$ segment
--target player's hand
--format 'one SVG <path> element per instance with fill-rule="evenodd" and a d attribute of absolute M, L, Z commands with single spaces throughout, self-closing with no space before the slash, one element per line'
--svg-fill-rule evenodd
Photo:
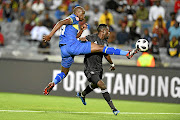
<path fill-rule="evenodd" d="M 85 38 L 87 37 L 80 37 L 79 40 L 84 42 L 87 41 L 89 41 Z"/>
<path fill-rule="evenodd" d="M 110 71 L 114 71 L 115 69 L 116 68 L 111 66 L 109 69 Z"/>
<path fill-rule="evenodd" d="M 81 31 L 82 29 L 83 31 L 87 29 L 88 25 L 86 22 L 85 25 L 84 23 L 81 27 Z"/>
<path fill-rule="evenodd" d="M 51 37 L 48 35 L 44 35 L 43 37 L 43 41 L 46 42 L 51 40 Z"/>
<path fill-rule="evenodd" d="M 112 63 L 109 69 L 110 71 L 114 71 L 115 69 L 115 65 L 113 64 Z"/>

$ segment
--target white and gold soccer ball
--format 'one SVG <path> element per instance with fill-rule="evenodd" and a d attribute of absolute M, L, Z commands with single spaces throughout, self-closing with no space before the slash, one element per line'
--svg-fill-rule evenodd
<path fill-rule="evenodd" d="M 139 51 L 145 52 L 143 51 L 147 51 L 149 46 L 149 42 L 145 39 L 140 39 L 138 40 L 137 40 L 136 44 L 136 48 L 139 49 L 141 50 Z"/>
<path fill-rule="evenodd" d="M 145 39 L 139 39 L 136 43 L 136 47 L 138 50 L 139 48 L 141 52 L 147 51 L 149 47 L 149 42 Z"/>

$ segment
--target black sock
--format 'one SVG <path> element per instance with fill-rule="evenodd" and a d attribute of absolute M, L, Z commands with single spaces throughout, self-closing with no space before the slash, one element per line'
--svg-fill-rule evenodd
<path fill-rule="evenodd" d="M 91 86 L 92 85 L 88 85 L 84 91 L 82 92 L 82 96 L 84 96 L 84 97 L 88 94 L 93 91 L 93 88 L 89 86 Z"/>
<path fill-rule="evenodd" d="M 105 100 L 106 100 L 110 107 L 113 111 L 117 111 L 117 110 L 114 105 L 111 99 L 110 94 L 107 92 L 107 88 L 106 90 L 102 90 L 102 93 Z"/>

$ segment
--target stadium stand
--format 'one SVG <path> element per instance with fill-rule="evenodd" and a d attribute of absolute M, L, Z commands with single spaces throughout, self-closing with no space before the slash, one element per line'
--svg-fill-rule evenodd
<path fill-rule="evenodd" d="M 27 33 L 26 29 L 30 30 L 39 23 L 37 21 L 44 21 L 44 24 L 49 21 L 51 25 L 47 26 L 49 30 L 53 29 L 48 26 L 51 26 L 59 20 L 66 18 L 70 14 L 71 14 L 74 7 L 79 5 L 87 7 L 86 9 L 88 10 L 87 15 L 89 18 L 86 19 L 89 24 L 89 29 L 92 35 L 95 32 L 96 22 L 103 18 L 99 15 L 103 14 L 104 22 L 106 22 L 110 19 L 114 20 L 113 24 L 110 26 L 113 31 L 113 40 L 108 40 L 111 42 L 110 45 L 115 47 L 120 48 L 127 50 L 135 47 L 135 42 L 139 38 L 143 37 L 144 30 L 148 28 L 150 39 L 155 32 L 158 35 L 158 40 L 162 40 L 162 38 L 164 42 L 162 46 L 160 44 L 159 55 L 151 54 L 156 58 L 157 67 L 180 67 L 180 57 L 170 57 L 167 53 L 167 48 L 169 41 L 169 33 L 161 34 L 162 30 L 160 26 L 154 33 L 153 29 L 153 26 L 156 20 L 146 18 L 142 20 L 137 18 L 137 21 L 141 24 L 139 33 L 142 36 L 135 39 L 131 36 L 128 36 L 129 40 L 125 41 L 117 41 L 120 40 L 117 36 L 122 32 L 122 26 L 125 25 L 126 29 L 125 31 L 129 34 L 132 30 L 137 28 L 132 28 L 132 26 L 128 26 L 128 23 L 133 20 L 134 13 L 138 11 L 140 6 L 144 6 L 145 9 L 152 15 L 150 9 L 160 3 L 162 11 L 165 9 L 165 16 L 161 14 L 164 19 L 165 27 L 168 31 L 169 28 L 174 25 L 175 21 L 180 22 L 178 18 L 180 15 L 177 6 L 179 0 L 139 0 L 134 2 L 134 0 L 84 0 L 26 0 L 0 0 L 0 20 L 1 32 L 4 37 L 4 46 L 0 46 L 0 58 L 9 58 L 22 59 L 39 60 L 60 61 L 60 51 L 58 45 L 59 38 L 58 37 L 58 31 L 52 39 L 50 43 L 49 54 L 41 54 L 38 49 L 40 42 L 30 42 L 30 31 Z M 138 54 L 133 58 L 131 62 L 126 63 L 126 57 L 112 56 L 112 57 L 116 64 L 125 65 L 136 65 L 137 58 L 142 54 Z M 75 58 L 75 62 L 83 62 L 82 60 L 83 56 L 79 56 Z M 109 18 L 103 13 L 106 9 L 112 16 Z M 36 10 L 34 6 L 38 6 L 39 3 L 40 8 Z M 97 7 L 98 14 L 93 13 Z M 48 21 L 45 21 L 45 16 L 47 16 Z M 126 15 L 128 19 L 124 21 Z M 152 41 L 151 39 L 147 40 L 151 43 Z M 138 12 L 138 16 L 139 15 L 143 14 Z M 175 14 L 175 18 L 171 17 Z M 108 4 L 113 2 L 113 5 Z M 94 19 L 93 15 L 97 16 Z M 30 26 L 25 26 L 28 24 Z M 158 15 L 154 17 L 158 17 Z M 180 40 L 179 38 L 176 39 Z"/>

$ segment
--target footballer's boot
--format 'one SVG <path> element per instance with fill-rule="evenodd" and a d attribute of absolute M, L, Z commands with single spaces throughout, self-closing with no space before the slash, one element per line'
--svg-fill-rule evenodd
<path fill-rule="evenodd" d="M 50 82 L 46 88 L 44 90 L 44 92 L 43 90 L 44 95 L 48 95 L 55 85 L 55 83 L 51 82 Z"/>
<path fill-rule="evenodd" d="M 116 109 L 111 110 L 113 111 L 114 115 L 117 115 L 120 111 Z"/>
<path fill-rule="evenodd" d="M 134 50 L 129 50 L 129 51 L 126 55 L 128 59 L 131 59 L 132 58 L 134 54 L 139 53 L 137 52 L 141 49 L 132 49 Z"/>
<path fill-rule="evenodd" d="M 78 91 L 76 96 L 80 98 L 83 104 L 86 105 L 85 98 L 86 97 L 82 97 L 80 91 L 79 93 Z"/>

